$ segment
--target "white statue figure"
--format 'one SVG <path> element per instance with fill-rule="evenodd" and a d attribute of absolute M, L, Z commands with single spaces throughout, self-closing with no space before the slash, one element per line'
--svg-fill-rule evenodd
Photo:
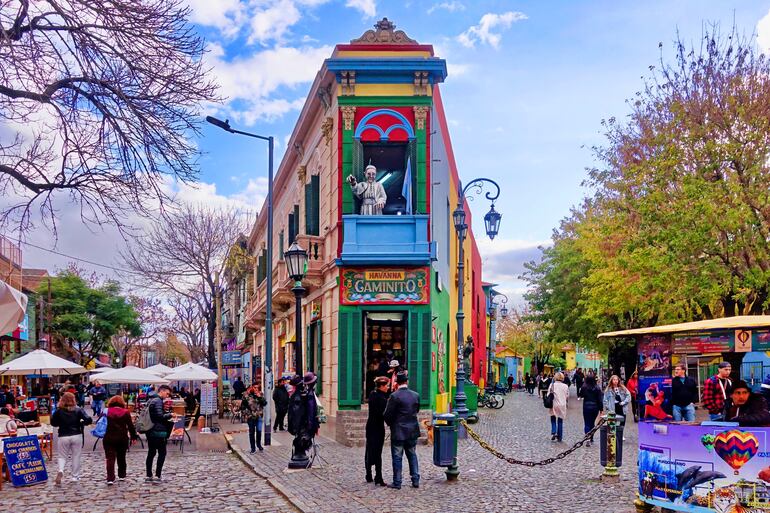
<path fill-rule="evenodd" d="M 355 177 L 351 175 L 348 176 L 347 180 L 351 187 L 353 193 L 361 202 L 360 215 L 382 215 L 382 210 L 387 200 L 387 196 L 383 186 L 375 180 L 376 174 L 376 166 L 369 164 L 365 170 L 366 182 L 362 183 L 358 183 Z"/>

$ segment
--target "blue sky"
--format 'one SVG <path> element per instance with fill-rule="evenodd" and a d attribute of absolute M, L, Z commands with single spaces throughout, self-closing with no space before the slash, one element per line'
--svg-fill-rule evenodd
<path fill-rule="evenodd" d="M 481 175 L 500 182 L 503 196 L 497 207 L 504 214 L 499 239 L 481 244 L 486 279 L 500 282 L 502 289 L 516 295 L 523 285 L 515 278 L 522 270 L 521 263 L 537 256 L 536 246 L 547 242 L 553 229 L 586 192 L 580 185 L 593 161 L 589 146 L 602 143 L 600 120 L 627 114 L 626 100 L 642 87 L 642 78 L 658 60 L 662 41 L 664 59 L 672 55 L 672 43 L 678 31 L 685 40 L 698 40 L 706 23 L 717 22 L 727 31 L 734 21 L 740 30 L 751 35 L 770 10 L 769 1 L 667 1 L 629 2 L 607 1 L 499 1 L 269 0 L 188 0 L 196 27 L 209 43 L 207 60 L 229 101 L 209 109 L 242 128 L 278 138 L 279 160 L 315 74 L 335 44 L 357 37 L 385 15 L 417 42 L 434 44 L 438 56 L 447 59 L 450 71 L 442 92 L 460 175 L 466 181 Z M 230 135 L 207 125 L 198 143 L 205 154 L 201 161 L 201 186 L 196 190 L 179 187 L 181 197 L 259 207 L 266 189 L 266 148 L 259 142 Z M 67 230 L 69 241 L 60 237 L 59 250 L 114 265 L 115 245 L 74 225 Z M 27 248 L 27 265 L 44 265 L 51 257 Z M 769 48 L 770 26 L 759 30 L 761 45 Z M 33 239 L 44 242 L 44 233 Z"/>

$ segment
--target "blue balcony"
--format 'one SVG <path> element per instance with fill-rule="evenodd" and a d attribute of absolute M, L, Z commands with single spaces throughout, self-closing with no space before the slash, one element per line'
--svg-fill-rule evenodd
<path fill-rule="evenodd" d="M 428 240 L 428 231 L 429 215 L 385 215 L 377 216 L 343 215 L 343 244 L 339 264 L 348 266 L 357 265 L 428 265 L 435 256 L 435 244 Z"/>

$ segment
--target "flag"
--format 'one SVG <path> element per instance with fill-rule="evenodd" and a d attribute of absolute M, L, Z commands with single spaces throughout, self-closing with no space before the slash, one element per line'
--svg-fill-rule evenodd
<path fill-rule="evenodd" d="M 412 215 L 412 194 L 411 161 L 409 156 L 406 165 L 406 170 L 402 190 L 402 195 L 404 198 L 406 203 L 405 210 L 406 215 Z"/>

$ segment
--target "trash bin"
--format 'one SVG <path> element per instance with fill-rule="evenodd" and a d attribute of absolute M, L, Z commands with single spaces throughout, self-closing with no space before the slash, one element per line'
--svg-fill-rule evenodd
<path fill-rule="evenodd" d="M 458 440 L 457 433 L 458 424 L 456 415 L 451 413 L 433 414 L 433 432 L 434 436 L 433 459 L 434 466 L 447 467 L 454 465 L 456 461 Z"/>

